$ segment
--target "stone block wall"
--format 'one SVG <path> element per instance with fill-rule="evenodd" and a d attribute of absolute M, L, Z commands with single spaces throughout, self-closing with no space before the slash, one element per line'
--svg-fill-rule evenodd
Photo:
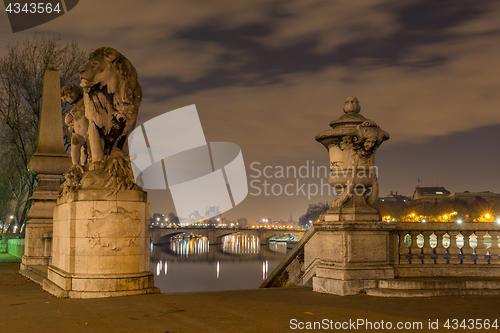
<path fill-rule="evenodd" d="M 10 254 L 16 257 L 20 258 L 24 255 L 25 241 L 26 240 L 22 239 L 15 238 L 13 239 L 8 239 L 7 252 Z"/>

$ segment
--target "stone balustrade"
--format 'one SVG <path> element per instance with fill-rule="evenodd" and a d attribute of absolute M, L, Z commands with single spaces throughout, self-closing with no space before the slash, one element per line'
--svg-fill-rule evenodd
<path fill-rule="evenodd" d="M 454 222 L 450 223 L 436 222 L 421 223 L 417 222 L 397 222 L 395 230 L 391 232 L 391 242 L 394 251 L 391 255 L 391 263 L 395 269 L 395 277 L 454 276 L 500 276 L 500 225 L 496 223 Z"/>
<path fill-rule="evenodd" d="M 395 272 L 395 278 L 416 277 L 500 277 L 500 223 L 472 223 L 414 222 L 397 222 L 389 237 L 389 261 Z M 313 227 L 295 248 L 288 254 L 286 259 L 278 266 L 261 287 L 278 287 L 288 285 L 292 282 L 289 275 L 293 259 L 304 257 L 304 246 L 314 233 Z M 306 284 L 315 272 L 307 272 L 302 260 L 295 263 L 294 267 L 296 271 L 298 262 L 301 271 L 299 285 Z"/>

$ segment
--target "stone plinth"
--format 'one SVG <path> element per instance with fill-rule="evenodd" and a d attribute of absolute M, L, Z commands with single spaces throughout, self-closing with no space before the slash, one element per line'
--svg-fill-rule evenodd
<path fill-rule="evenodd" d="M 29 269 L 31 266 L 48 265 L 51 263 L 51 245 L 53 217 L 52 213 L 56 203 L 56 199 L 59 193 L 59 186 L 61 175 L 49 175 L 43 174 L 38 176 L 39 180 L 39 187 L 37 191 L 31 198 L 32 202 L 32 206 L 28 214 L 29 219 L 26 224 L 25 229 L 25 253 L 22 259 L 21 270 Z"/>
<path fill-rule="evenodd" d="M 394 269 L 389 264 L 390 242 L 389 231 L 395 228 L 394 223 L 387 223 L 376 220 L 354 221 L 355 216 L 344 216 L 345 221 L 338 221 L 339 216 L 330 216 L 326 214 L 321 221 L 314 224 L 316 232 L 305 245 L 304 254 L 304 268 L 312 265 L 315 272 L 312 283 L 314 291 L 338 295 L 353 295 L 358 294 L 367 288 L 375 288 L 377 279 L 394 279 Z"/>
<path fill-rule="evenodd" d="M 48 271 L 48 281 L 44 281 L 44 289 L 60 297 L 81 298 L 90 298 L 142 294 L 158 292 L 154 285 L 154 276 L 149 270 L 150 239 L 149 232 L 149 219 L 150 213 L 145 191 L 140 190 L 123 190 L 114 195 L 107 196 L 108 190 L 82 189 L 69 196 L 60 197 L 54 210 L 52 261 Z"/>

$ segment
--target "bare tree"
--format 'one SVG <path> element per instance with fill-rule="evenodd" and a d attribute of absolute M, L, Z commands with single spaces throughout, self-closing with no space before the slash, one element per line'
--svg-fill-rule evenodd
<path fill-rule="evenodd" d="M 11 220 L 10 217 L 12 213 L 13 195 L 12 191 L 10 190 L 9 179 L 11 176 L 11 168 L 6 158 L 5 160 L 5 155 L 0 152 L 2 158 L 0 158 L 0 239 L 4 229 L 9 225 Z M 0 141 L 0 148 L 4 147 Z"/>
<path fill-rule="evenodd" d="M 168 222 L 170 223 L 179 224 L 179 219 L 174 213 L 170 212 L 168 215 Z"/>
<path fill-rule="evenodd" d="M 20 45 L 8 46 L 8 53 L 0 61 L 0 127 L 2 131 L 1 140 L 5 148 L 1 154 L 3 159 L 7 158 L 12 169 L 10 177 L 3 179 L 4 183 L 0 184 L 0 188 L 8 188 L 12 194 L 14 218 L 8 230 L 22 230 L 30 207 L 30 198 L 36 188 L 36 176 L 28 170 L 29 166 L 29 160 L 35 151 L 42 97 L 44 72 L 49 64 L 55 64 L 60 72 L 61 86 L 77 81 L 78 68 L 86 62 L 86 53 L 80 50 L 76 41 L 62 44 L 60 36 L 48 37 L 36 33 L 32 38 L 28 38 Z M 70 110 L 68 106 L 64 105 L 63 114 Z"/>
<path fill-rule="evenodd" d="M 247 218 L 245 218 L 241 217 L 243 218 L 238 218 L 237 220 L 239 227 L 243 228 L 247 228 L 249 226 L 248 223 Z"/>
<path fill-rule="evenodd" d="M 309 226 L 313 223 L 317 221 L 321 214 L 325 212 L 329 209 L 329 205 L 328 202 L 322 203 L 321 201 L 320 203 L 314 204 L 309 204 L 308 208 L 306 213 L 299 218 L 299 225 L 304 226 Z"/>

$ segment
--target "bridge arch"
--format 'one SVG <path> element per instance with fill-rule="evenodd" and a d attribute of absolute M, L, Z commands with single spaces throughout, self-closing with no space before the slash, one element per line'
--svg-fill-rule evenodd
<path fill-rule="evenodd" d="M 236 233 L 240 233 L 258 237 L 260 240 L 261 245 L 268 244 L 270 238 L 276 235 L 292 233 L 298 235 L 303 235 L 305 231 L 299 230 L 286 230 L 264 229 L 256 229 L 244 228 L 240 229 L 236 228 L 201 228 L 197 227 L 171 228 L 157 228 L 153 227 L 150 231 L 150 236 L 154 244 L 158 244 L 165 243 L 165 237 L 171 237 L 174 235 L 179 234 L 184 232 L 189 234 L 192 233 L 196 235 L 200 235 L 209 239 L 209 243 L 212 245 L 221 243 L 222 237 Z"/>

